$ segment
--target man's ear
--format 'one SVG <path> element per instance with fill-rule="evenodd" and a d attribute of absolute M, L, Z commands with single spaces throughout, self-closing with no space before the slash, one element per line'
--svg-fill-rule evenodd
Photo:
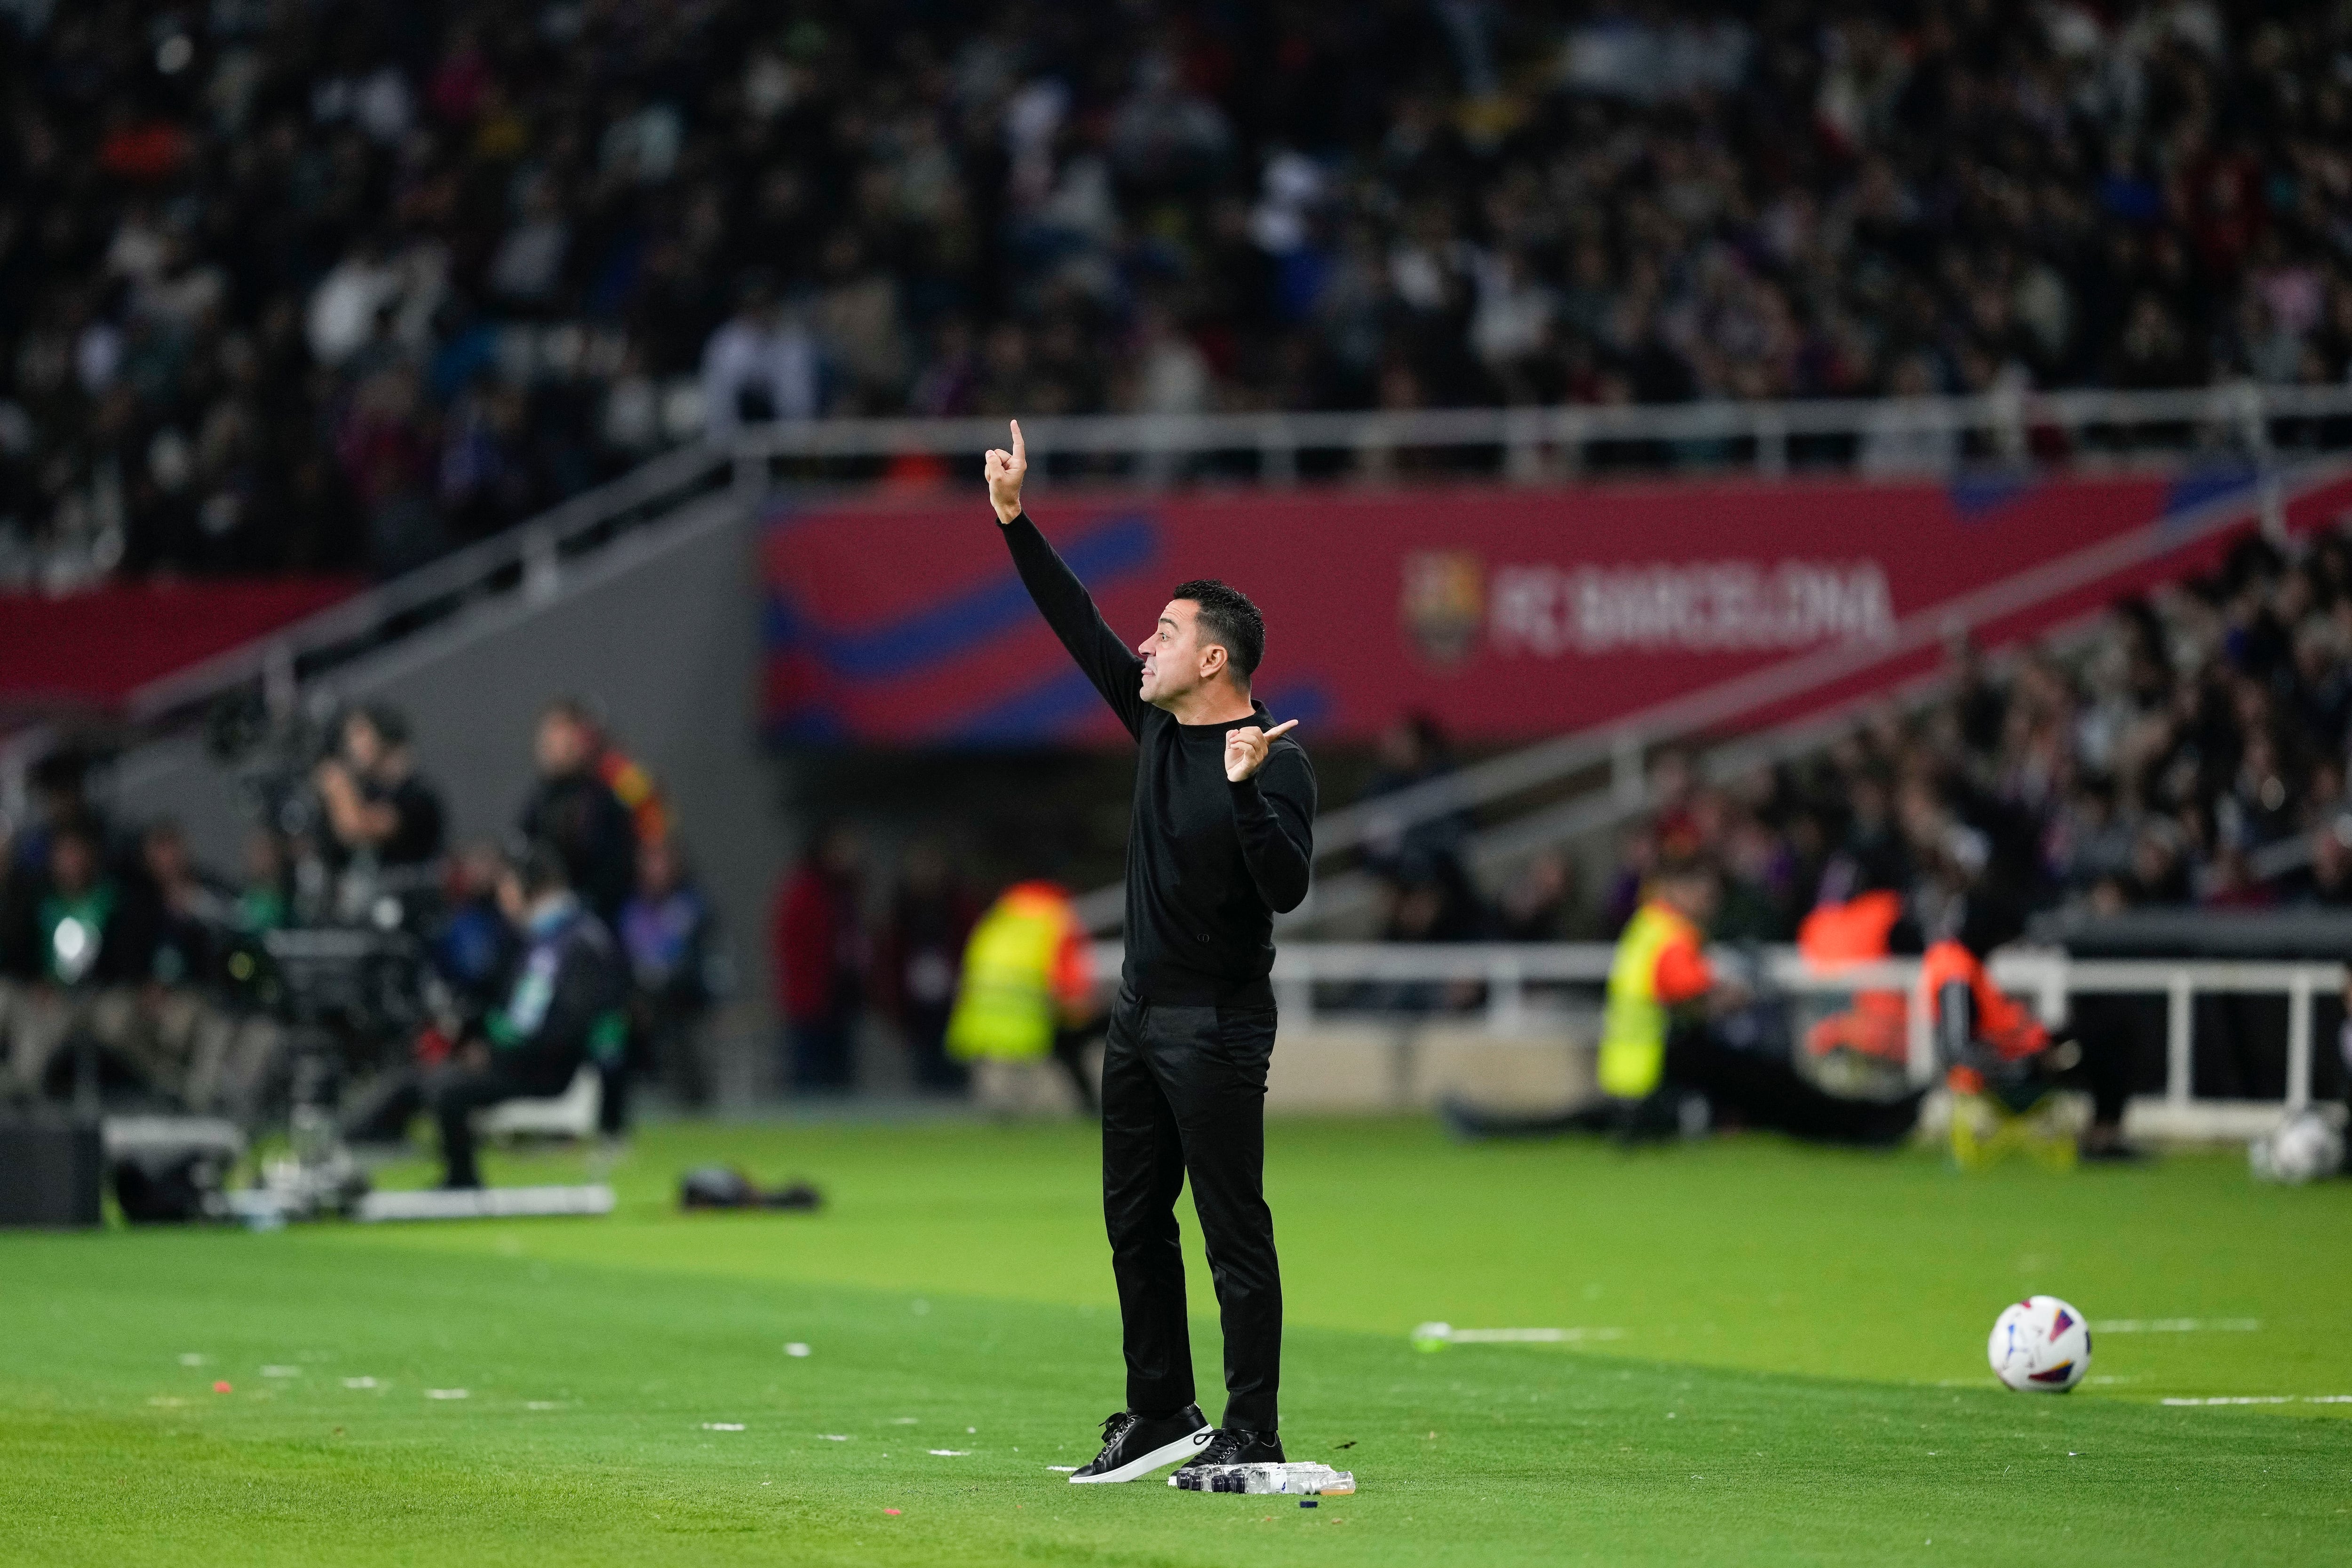
<path fill-rule="evenodd" d="M 1226 666 L 1229 661 L 1229 651 L 1221 643 L 1211 643 L 1203 645 L 1201 662 L 1201 678 L 1205 681 L 1214 679 Z"/>

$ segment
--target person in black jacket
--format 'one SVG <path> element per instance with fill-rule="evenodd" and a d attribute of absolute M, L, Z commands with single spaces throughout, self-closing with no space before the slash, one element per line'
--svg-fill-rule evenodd
<path fill-rule="evenodd" d="M 521 811 L 519 827 L 525 840 L 551 845 L 562 857 L 570 886 L 609 929 L 615 925 L 634 886 L 639 837 L 629 809 L 598 770 L 599 736 L 585 709 L 568 698 L 551 705 L 541 715 L 534 737 L 534 753 L 541 780 Z"/>
<path fill-rule="evenodd" d="M 1106 1216 L 1122 1312 L 1128 1404 L 1105 1422 L 1103 1452 L 1070 1478 L 1076 1482 L 1129 1481 L 1181 1458 L 1207 1465 L 1280 1461 L 1276 1406 L 1283 1305 L 1272 1221 L 1263 1193 L 1263 1103 L 1275 1030 L 1273 915 L 1297 907 L 1308 889 L 1317 786 L 1306 752 L 1250 694 L 1265 640 L 1262 616 L 1238 590 L 1208 579 L 1179 584 L 1152 631 L 1133 652 L 1106 625 L 1083 585 L 1021 509 L 1026 449 L 1015 422 L 1012 451 L 991 450 L 985 463 L 992 502 L 1023 582 L 1055 634 L 1139 745 L 1127 860 L 1124 972 L 1107 1040 L 1101 1092 Z M 1205 1240 L 1224 1329 L 1227 1404 L 1220 1427 L 1209 1429 L 1195 1403 L 1175 1197 L 1189 1176 Z"/>

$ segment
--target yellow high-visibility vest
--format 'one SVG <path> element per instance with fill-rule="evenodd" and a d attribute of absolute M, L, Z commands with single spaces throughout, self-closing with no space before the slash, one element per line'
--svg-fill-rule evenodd
<path fill-rule="evenodd" d="M 1055 985 L 1056 965 L 1072 924 L 1066 900 L 1024 884 L 1002 896 L 977 923 L 966 947 L 957 997 L 945 1040 L 950 1054 L 960 1059 L 1034 1060 L 1050 1054 L 1061 1009 Z"/>
<path fill-rule="evenodd" d="M 1604 1093 L 1619 1099 L 1642 1099 L 1655 1091 L 1662 1078 L 1665 1045 L 1670 1023 L 1669 1009 L 1657 998 L 1654 986 L 1657 960 L 1665 947 L 1679 937 L 1696 942 L 1698 933 L 1688 918 L 1664 904 L 1650 901 L 1638 909 L 1621 936 L 1608 977 L 1598 1067 L 1599 1085 Z"/>

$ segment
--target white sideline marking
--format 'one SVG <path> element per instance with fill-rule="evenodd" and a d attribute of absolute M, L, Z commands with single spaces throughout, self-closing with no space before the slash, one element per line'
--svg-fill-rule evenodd
<path fill-rule="evenodd" d="M 2209 1406 L 2269 1405 L 2301 1403 L 2319 1405 L 2352 1404 L 2352 1395 L 2294 1396 L 2254 1396 L 2166 1397 L 2161 1400 L 2162 1405 L 2169 1406 Z"/>
<path fill-rule="evenodd" d="M 1073 1466 L 1062 1466 L 1056 1465 L 1045 1467 L 1050 1471 L 1067 1474 L 1075 1473 L 1078 1467 Z"/>
<path fill-rule="evenodd" d="M 373 1389 L 380 1386 L 377 1379 L 370 1375 L 353 1377 L 346 1377 L 341 1380 L 344 1387 L 354 1390 Z"/>
<path fill-rule="evenodd" d="M 946 1448 L 933 1448 L 927 1451 L 931 1455 L 937 1457 L 970 1457 L 970 1451 L 964 1450 L 956 1450 Z"/>
<path fill-rule="evenodd" d="M 425 1394 L 427 1398 L 436 1400 L 461 1400 L 470 1397 L 469 1390 L 463 1388 L 426 1389 Z"/>
<path fill-rule="evenodd" d="M 1452 1344 L 1480 1343 L 1551 1343 L 1609 1341 L 1623 1337 L 1624 1330 L 1606 1327 L 1463 1329 L 1435 1322 L 1420 1325 L 1410 1337 L 1415 1343 L 1437 1342 Z"/>
<path fill-rule="evenodd" d="M 703 1422 L 700 1429 L 720 1432 L 740 1432 L 747 1429 L 744 1423 Z"/>
<path fill-rule="evenodd" d="M 819 1437 L 823 1440 L 844 1442 L 850 1440 L 849 1437 L 845 1435 L 820 1434 Z"/>
<path fill-rule="evenodd" d="M 789 1356 L 795 1358 L 805 1358 L 811 1354 L 811 1348 L 807 1343 L 800 1342 L 791 1342 L 783 1346 L 784 1353 Z"/>
<path fill-rule="evenodd" d="M 2227 1332 L 2259 1332 L 2261 1320 L 2250 1318 L 2159 1318 L 2095 1321 L 2086 1325 L 2093 1333 L 2100 1333 Z"/>

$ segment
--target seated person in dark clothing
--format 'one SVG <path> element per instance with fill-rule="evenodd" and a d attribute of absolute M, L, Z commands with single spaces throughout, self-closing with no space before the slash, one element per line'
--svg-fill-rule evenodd
<path fill-rule="evenodd" d="M 571 890 L 561 858 L 550 846 L 535 845 L 500 878 L 499 899 L 523 946 L 509 995 L 446 1065 L 406 1076 L 378 1101 L 352 1133 L 356 1138 L 402 1128 L 419 1108 L 429 1108 L 439 1124 L 447 1187 L 479 1186 L 471 1118 L 475 1113 L 509 1099 L 551 1097 L 565 1090 L 584 1062 L 615 1062 L 626 1039 L 627 974 L 625 963 L 608 930 Z"/>
<path fill-rule="evenodd" d="M 519 935 L 501 906 L 499 888 L 507 874 L 504 858 L 495 844 L 484 841 L 466 845 L 451 856 L 443 889 L 445 909 L 428 941 L 427 950 L 436 973 L 449 988 L 463 1016 L 469 1019 L 484 1016 L 502 1000 L 520 946 Z"/>
<path fill-rule="evenodd" d="M 527 840 L 551 844 L 562 859 L 574 891 L 607 925 L 614 925 L 634 887 L 638 836 L 631 811 L 597 768 L 601 741 L 594 723 L 580 704 L 565 699 L 544 710 L 533 740 L 540 781 L 522 810 L 518 828 Z"/>
<path fill-rule="evenodd" d="M 437 791 L 415 771 L 406 720 L 388 705 L 373 704 L 352 709 L 341 723 L 337 751 L 319 764 L 313 777 L 336 843 L 346 858 L 366 853 L 383 867 L 415 866 L 436 860 L 444 848 L 446 813 Z"/>
<path fill-rule="evenodd" d="M 121 885 L 103 869 L 100 845 L 89 829 L 68 822 L 55 829 L 49 837 L 47 874 L 36 883 L 29 903 L 33 917 L 28 949 L 18 960 L 27 977 L 68 988 L 85 983 L 121 983 L 143 977 L 123 925 Z"/>
<path fill-rule="evenodd" d="M 196 868 L 179 824 L 166 819 L 150 826 L 141 840 L 142 884 L 128 893 L 121 920 L 125 965 L 136 969 L 137 977 L 167 987 L 201 984 L 212 979 L 215 959 L 232 915 L 228 904 Z"/>

